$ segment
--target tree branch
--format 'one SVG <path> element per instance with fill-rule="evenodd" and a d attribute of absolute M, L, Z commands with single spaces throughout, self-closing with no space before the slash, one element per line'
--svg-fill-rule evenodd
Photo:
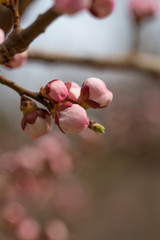
<path fill-rule="evenodd" d="M 44 32 L 46 28 L 50 25 L 52 21 L 56 19 L 59 15 L 54 11 L 54 8 L 51 8 L 43 14 L 38 17 L 36 21 L 32 23 L 29 27 L 23 30 L 24 29 L 19 28 L 14 30 L 8 37 L 0 46 L 0 64 L 2 64 L 6 63 L 11 59 L 12 59 L 15 54 L 20 53 L 26 50 L 29 46 L 32 41 L 43 32 Z"/>
<path fill-rule="evenodd" d="M 19 7 L 19 0 L 15 0 L 15 4 L 14 5 L 11 9 L 13 14 L 14 22 L 14 29 L 16 29 L 20 27 L 20 22 Z"/>
<path fill-rule="evenodd" d="M 54 106 L 54 102 L 50 102 L 46 99 L 42 97 L 39 93 L 30 91 L 24 88 L 12 81 L 1 75 L 0 76 L 0 83 L 6 86 L 7 86 L 17 92 L 20 96 L 24 95 L 28 95 L 26 96 L 30 97 L 35 100 L 42 104 L 50 110 Z"/>
<path fill-rule="evenodd" d="M 160 57 L 158 56 L 142 53 L 130 54 L 119 56 L 112 56 L 108 58 L 99 59 L 89 58 L 76 57 L 60 55 L 56 54 L 45 53 L 40 51 L 36 51 L 32 50 L 33 51 L 29 51 L 29 59 L 32 60 L 42 61 L 53 62 L 60 62 L 78 64 L 86 64 L 99 67 L 120 68 L 132 68 L 147 72 L 156 73 L 156 74 L 160 74 Z"/>
<path fill-rule="evenodd" d="M 12 13 L 9 8 L 7 8 L 1 4 L 0 5 L 0 28 L 4 30 L 7 34 L 8 33 L 13 24 L 13 18 Z M 30 4 L 35 0 L 19 0 L 19 3 L 20 15 L 22 15 L 28 6 Z"/>

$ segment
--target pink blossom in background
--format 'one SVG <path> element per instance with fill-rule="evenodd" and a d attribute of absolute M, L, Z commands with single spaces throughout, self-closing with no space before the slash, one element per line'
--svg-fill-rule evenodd
<path fill-rule="evenodd" d="M 41 230 L 39 225 L 37 221 L 33 219 L 28 217 L 29 218 L 27 218 L 22 221 L 21 222 L 17 228 L 17 237 L 22 240 L 39 240 L 40 232 Z"/>
<path fill-rule="evenodd" d="M 115 0 L 92 0 L 92 4 L 90 10 L 90 11 L 93 15 L 97 17 L 102 18 L 106 17 L 112 13 L 115 7 Z"/>
<path fill-rule="evenodd" d="M 77 12 L 86 8 L 89 8 L 91 5 L 91 0 L 55 0 L 55 4 L 54 8 L 58 13 L 62 14 L 66 13 L 69 14 L 73 14 Z"/>
<path fill-rule="evenodd" d="M 21 123 L 22 128 L 26 134 L 28 136 L 33 140 L 44 135 L 48 133 L 52 130 L 52 126 L 51 115 L 46 110 L 42 109 L 38 109 L 24 116 Z"/>
<path fill-rule="evenodd" d="M 86 208 L 87 208 L 89 201 L 91 204 L 90 199 L 90 194 L 87 188 L 85 189 L 83 185 L 79 180 L 75 178 L 73 179 L 69 178 L 71 179 L 60 184 L 57 184 L 55 190 L 55 196 L 57 196 L 53 198 L 53 203 L 56 208 L 61 214 L 61 215 L 66 217 L 69 218 L 77 218 L 79 213 Z"/>
<path fill-rule="evenodd" d="M 3 209 L 1 213 L 4 219 L 12 225 L 16 225 L 20 223 L 27 215 L 25 208 L 20 204 L 16 202 L 12 202 L 3 207 Z"/>
<path fill-rule="evenodd" d="M 5 34 L 3 30 L 1 28 L 0 30 L 0 44 L 4 42 L 3 41 L 5 40 Z"/>
<path fill-rule="evenodd" d="M 73 134 L 78 133 L 84 130 L 89 124 L 89 120 L 86 112 L 84 108 L 77 104 L 72 104 L 71 102 L 67 102 L 62 104 L 57 108 L 55 118 L 55 122 L 63 132 L 69 134 Z"/>
<path fill-rule="evenodd" d="M 55 220 L 51 220 L 47 225 L 45 229 L 45 233 L 48 238 L 48 240 L 69 240 L 69 231 L 67 227 L 64 222 L 58 219 L 53 219 Z"/>
<path fill-rule="evenodd" d="M 130 4 L 129 7 L 135 18 L 137 22 L 141 21 L 143 18 L 156 16 L 159 12 L 160 8 L 160 4 L 158 0 L 130 0 Z"/>
<path fill-rule="evenodd" d="M 68 94 L 68 90 L 66 86 L 63 81 L 59 80 L 60 79 L 56 79 L 54 80 L 53 80 L 46 84 L 46 86 L 41 88 L 41 94 L 45 97 L 57 102 L 61 102 L 62 101 L 66 98 Z"/>
<path fill-rule="evenodd" d="M 33 171 L 38 173 L 43 171 L 44 165 L 44 163 L 46 156 L 41 149 L 33 145 L 34 146 L 25 146 L 19 149 L 19 151 L 17 151 L 16 158 L 16 162 L 19 167 L 24 169 Z"/>
<path fill-rule="evenodd" d="M 66 139 L 64 135 L 61 136 L 59 141 L 57 134 L 55 133 L 52 134 L 54 135 L 48 135 L 41 138 L 36 141 L 36 146 L 42 151 L 45 156 L 45 158 L 47 161 L 49 167 L 52 172 L 57 175 L 63 177 L 71 173 L 71 172 L 73 168 L 73 161 L 72 157 L 68 152 L 68 142 L 66 143 Z"/>
<path fill-rule="evenodd" d="M 70 101 L 74 102 L 79 98 L 80 94 L 81 88 L 77 83 L 73 82 L 66 82 L 65 84 L 68 90 L 68 95 L 67 100 Z"/>
<path fill-rule="evenodd" d="M 11 62 L 6 63 L 5 66 L 9 68 L 16 68 L 21 67 L 26 64 L 28 56 L 28 52 L 26 51 L 23 52 L 15 55 L 12 60 L 9 61 Z"/>
<path fill-rule="evenodd" d="M 97 78 L 92 78 L 94 77 L 86 79 L 82 86 L 81 91 L 80 98 L 79 96 L 78 103 L 80 103 L 83 107 L 88 108 L 88 107 L 95 108 L 101 108 L 105 107 L 109 105 L 113 98 L 113 96 L 112 92 L 108 90 L 104 82 L 101 80 Z"/>

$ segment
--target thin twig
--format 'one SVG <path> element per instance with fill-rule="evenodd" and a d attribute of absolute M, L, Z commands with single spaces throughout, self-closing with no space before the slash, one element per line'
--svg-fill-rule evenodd
<path fill-rule="evenodd" d="M 51 103 L 41 96 L 40 95 L 39 93 L 30 91 L 24 88 L 12 81 L 8 79 L 2 75 L 0 75 L 0 83 L 6 86 L 7 86 L 17 92 L 20 96 L 24 95 L 28 95 L 26 96 L 30 97 L 35 100 L 42 104 L 50 110 L 51 106 Z M 52 104 L 54 104 L 53 102 Z M 53 105 L 52 106 L 53 108 Z"/>
<path fill-rule="evenodd" d="M 19 7 L 19 0 L 15 0 L 14 3 L 14 5 L 9 8 L 12 10 L 14 25 L 14 29 L 20 28 L 20 22 Z"/>

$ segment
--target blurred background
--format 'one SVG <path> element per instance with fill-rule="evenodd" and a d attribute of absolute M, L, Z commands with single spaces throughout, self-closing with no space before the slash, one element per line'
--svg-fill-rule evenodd
<path fill-rule="evenodd" d="M 56 62 L 52 63 L 28 60 L 28 64 L 19 69 L 9 70 L 4 67 L 1 68 L 1 73 L 22 86 L 33 91 L 37 91 L 49 81 L 58 78 L 64 81 L 74 81 L 81 85 L 86 78 L 94 76 L 103 80 L 114 95 L 114 99 L 108 108 L 100 110 L 89 110 L 88 114 L 90 118 L 104 125 L 106 129 L 106 135 L 97 135 L 88 130 L 76 136 L 67 136 L 61 133 L 54 124 L 53 133 L 33 142 L 24 135 L 20 125 L 22 115 L 19 109 L 20 101 L 19 96 L 12 90 L 0 84 L 0 108 L 1 112 L 0 125 L 0 240 L 98 240 L 126 240 L 130 239 L 159 240 L 160 236 L 159 224 L 160 220 L 160 162 L 160 82 L 159 75 L 134 69 L 118 69 L 80 64 L 73 64 Z M 48 53 L 97 59 L 113 56 L 118 56 L 129 53 L 132 49 L 136 35 L 134 22 L 128 8 L 128 0 L 117 1 L 117 5 L 113 14 L 108 18 L 101 20 L 95 18 L 85 11 L 73 16 L 63 16 L 59 18 L 38 38 L 31 45 L 30 50 L 40 50 Z M 142 23 L 139 39 L 139 51 L 159 55 L 160 30 L 159 26 L 160 16 Z M 27 10 L 22 19 L 22 26 L 26 27 L 52 4 L 52 0 L 36 0 Z"/>

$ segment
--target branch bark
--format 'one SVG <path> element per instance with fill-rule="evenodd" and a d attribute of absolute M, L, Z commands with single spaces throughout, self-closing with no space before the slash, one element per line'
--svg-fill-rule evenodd
<path fill-rule="evenodd" d="M 4 7 L 1 3 L 0 5 L 0 28 L 4 30 L 6 34 L 7 33 L 8 33 L 13 24 L 13 18 L 12 13 L 9 8 Z M 20 15 L 24 15 L 23 14 L 28 6 L 35 0 L 19 0 L 19 5 Z"/>
<path fill-rule="evenodd" d="M 52 21 L 56 19 L 59 15 L 55 12 L 53 8 L 51 8 L 43 14 L 38 17 L 36 21 L 31 24 L 28 28 L 24 29 L 18 28 L 14 30 L 13 31 L 8 37 L 0 46 L 0 64 L 2 64 L 6 63 L 11 59 L 12 59 L 15 54 L 20 53 L 26 50 L 29 46 L 32 41 L 42 33 L 43 33 L 48 26 L 49 25 L 50 25 Z"/>
<path fill-rule="evenodd" d="M 17 92 L 20 96 L 25 95 L 26 95 L 37 101 L 45 106 L 50 110 L 51 107 L 53 107 L 54 103 L 50 103 L 47 99 L 43 98 L 39 93 L 40 92 L 33 92 L 28 90 L 24 88 L 12 81 L 1 75 L 0 76 L 0 83 L 6 86 L 7 86 Z"/>

